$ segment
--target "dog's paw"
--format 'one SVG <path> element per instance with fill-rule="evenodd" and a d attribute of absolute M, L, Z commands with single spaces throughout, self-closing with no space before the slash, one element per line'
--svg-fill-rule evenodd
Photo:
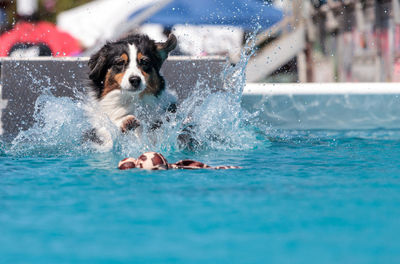
<path fill-rule="evenodd" d="M 134 130 L 140 126 L 140 122 L 139 121 L 135 116 L 131 115 L 130 115 L 126 117 L 122 123 L 121 127 L 121 131 L 124 133 L 125 133 L 130 130 Z"/>

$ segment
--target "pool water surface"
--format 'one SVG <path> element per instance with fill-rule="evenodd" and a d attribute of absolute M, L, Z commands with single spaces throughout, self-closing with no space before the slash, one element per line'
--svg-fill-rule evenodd
<path fill-rule="evenodd" d="M 114 152 L 96 153 L 35 155 L 30 152 L 26 155 L 15 155 L 9 151 L 10 145 L 1 144 L 0 158 L 0 263 L 264 263 L 400 263 L 400 131 L 369 131 L 276 131 L 260 138 L 252 148 L 237 150 L 210 149 L 196 152 L 174 151 L 163 153 L 171 163 L 184 158 L 191 158 L 213 165 L 239 165 L 244 169 L 228 170 L 118 171 L 117 166 L 120 155 Z"/>

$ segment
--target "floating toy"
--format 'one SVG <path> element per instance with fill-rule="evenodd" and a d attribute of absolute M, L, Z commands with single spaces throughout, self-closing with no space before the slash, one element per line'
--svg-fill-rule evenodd
<path fill-rule="evenodd" d="M 162 154 L 155 152 L 146 152 L 138 157 L 138 159 L 133 159 L 135 158 L 129 157 L 124 159 L 119 162 L 118 167 L 121 170 L 125 170 L 129 169 L 138 168 L 148 170 L 157 170 L 180 169 L 237 169 L 242 167 L 234 166 L 220 166 L 212 167 L 201 162 L 196 161 L 187 159 L 179 161 L 175 163 L 169 163 Z"/>

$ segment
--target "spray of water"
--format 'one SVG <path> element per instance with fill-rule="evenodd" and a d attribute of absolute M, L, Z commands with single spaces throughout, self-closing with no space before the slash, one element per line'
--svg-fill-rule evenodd
<path fill-rule="evenodd" d="M 186 147 L 193 151 L 224 150 L 242 150 L 256 147 L 260 142 L 257 138 L 257 134 L 250 122 L 254 117 L 244 111 L 241 107 L 241 98 L 245 82 L 245 68 L 254 50 L 254 36 L 249 38 L 242 52 L 241 59 L 235 66 L 227 65 L 222 75 L 214 78 L 223 78 L 223 87 L 217 92 L 211 92 L 216 87 L 210 87 L 199 81 L 194 89 L 194 93 L 180 104 L 176 113 L 166 114 L 162 119 L 162 124 L 160 128 L 154 131 L 148 130 L 145 123 L 141 133 L 133 132 L 122 134 L 111 123 L 106 116 L 97 114 L 95 120 L 89 120 L 87 113 L 92 112 L 99 113 L 95 106 L 84 100 L 77 100 L 55 97 L 52 93 L 52 89 L 45 89 L 42 95 L 36 101 L 34 117 L 36 121 L 34 126 L 27 130 L 21 132 L 13 141 L 10 148 L 6 149 L 7 154 L 27 156 L 56 155 L 75 155 L 90 152 L 96 152 L 103 151 L 117 153 L 121 156 L 135 156 L 145 151 L 158 151 L 164 153 L 179 151 Z M 113 143 L 105 146 L 100 146 L 82 139 L 83 132 L 91 129 L 94 122 L 108 133 L 108 139 Z M 185 146 L 180 139 L 182 134 L 188 134 L 191 143 Z M 77 98 L 84 98 L 82 94 Z"/>

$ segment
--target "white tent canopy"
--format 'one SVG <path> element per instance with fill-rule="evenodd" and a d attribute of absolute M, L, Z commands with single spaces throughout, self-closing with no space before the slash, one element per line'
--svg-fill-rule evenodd
<path fill-rule="evenodd" d="M 103 41 L 112 38 L 120 25 L 128 19 L 129 15 L 138 10 L 158 1 L 152 0 L 97 0 L 78 7 L 61 13 L 57 18 L 57 25 L 63 30 L 68 32 L 76 38 L 79 39 L 84 46 L 89 47 L 94 45 L 99 41 Z"/>
<path fill-rule="evenodd" d="M 58 26 L 63 30 L 68 32 L 76 38 L 80 40 L 83 45 L 88 48 L 89 53 L 96 49 L 106 41 L 118 38 L 127 30 L 140 24 L 161 7 L 172 0 L 97 0 L 78 7 L 61 13 L 57 19 Z M 194 56 L 215 55 L 229 56 L 232 61 L 237 61 L 242 47 L 243 31 L 240 27 L 209 25 L 188 25 L 174 25 L 173 32 L 179 40 L 179 50 L 182 54 Z M 153 39 L 157 41 L 165 41 L 166 37 L 163 33 L 164 26 L 156 24 L 143 24 L 137 28 L 139 32 L 149 35 Z M 139 15 L 134 19 L 127 19 L 131 14 L 142 9 L 148 11 L 141 11 Z"/>

